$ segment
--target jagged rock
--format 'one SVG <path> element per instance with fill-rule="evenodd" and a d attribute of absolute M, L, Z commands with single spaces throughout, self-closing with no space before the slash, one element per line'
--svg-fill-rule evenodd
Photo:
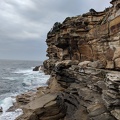
<path fill-rule="evenodd" d="M 34 97 L 35 96 L 34 93 L 30 92 L 23 94 L 17 96 L 16 99 L 17 103 L 20 105 L 24 105 L 30 102 Z"/>
<path fill-rule="evenodd" d="M 65 49 L 65 48 L 69 47 L 69 44 L 67 40 L 68 39 L 62 38 L 59 37 L 56 42 L 55 44 L 57 47 Z"/>
<path fill-rule="evenodd" d="M 37 67 L 33 68 L 33 71 L 39 71 L 40 66 L 35 66 Z"/>
<path fill-rule="evenodd" d="M 49 32 L 48 34 L 51 34 L 52 32 L 52 34 L 59 31 L 59 29 L 61 25 L 61 23 L 57 22 L 56 22 L 53 27 Z"/>
<path fill-rule="evenodd" d="M 76 65 L 80 62 L 76 60 L 72 61 L 73 60 L 65 60 L 61 62 L 56 62 L 55 65 L 55 70 L 58 71 L 64 68 L 68 68 L 72 65 Z"/>
<path fill-rule="evenodd" d="M 46 74 L 50 74 L 52 71 L 52 70 L 54 67 L 57 60 L 53 59 L 49 59 L 51 60 L 45 60 L 43 63 L 44 67 L 44 71 Z"/>
<path fill-rule="evenodd" d="M 112 82 L 119 82 L 120 81 L 120 77 L 119 72 L 115 73 L 110 73 L 106 74 L 106 78 L 110 80 Z"/>
<path fill-rule="evenodd" d="M 44 68 L 41 64 L 40 66 L 35 66 L 37 67 L 33 68 L 33 71 L 38 71 L 42 70 L 42 72 Z"/>
<path fill-rule="evenodd" d="M 119 99 L 114 99 L 114 97 L 111 97 L 112 93 L 111 95 L 106 92 L 108 91 L 104 90 L 102 96 L 104 101 L 107 108 L 110 109 L 117 107 L 120 103 L 120 99 L 118 98 Z"/>
<path fill-rule="evenodd" d="M 0 108 L 0 112 L 3 112 L 3 110 L 1 106 Z"/>
<path fill-rule="evenodd" d="M 48 83 L 50 90 L 48 90 L 52 93 L 64 90 L 64 88 L 60 86 L 57 82 L 57 78 L 55 77 L 51 77 L 48 82 Z"/>
<path fill-rule="evenodd" d="M 118 120 L 120 120 L 120 109 L 114 109 L 116 110 L 112 110 L 111 112 L 113 116 L 116 116 L 114 117 Z"/>
<path fill-rule="evenodd" d="M 83 67 L 83 68 L 88 66 L 89 63 L 91 63 L 91 61 L 82 61 L 84 62 L 80 62 L 78 65 L 78 66 Z"/>
<path fill-rule="evenodd" d="M 98 61 L 91 62 L 87 65 L 90 67 L 97 68 L 105 68 L 105 67 L 104 63 L 98 60 Z"/>
<path fill-rule="evenodd" d="M 91 8 L 89 11 L 92 13 L 96 13 L 96 11 L 95 10 Z"/>

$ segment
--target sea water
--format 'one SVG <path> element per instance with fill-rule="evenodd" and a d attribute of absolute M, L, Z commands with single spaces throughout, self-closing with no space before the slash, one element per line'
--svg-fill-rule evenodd
<path fill-rule="evenodd" d="M 7 112 L 8 109 L 12 106 L 13 106 L 14 102 L 16 101 L 15 96 L 24 92 L 31 91 L 35 91 L 37 87 L 44 86 L 46 86 L 46 82 L 49 78 L 49 76 L 44 74 L 42 71 L 32 71 L 32 70 L 35 66 L 40 65 L 43 63 L 39 61 L 25 61 L 7 60 L 0 60 L 0 105 L 3 109 L 3 113 L 0 116 L 0 120 L 15 120 L 15 118 L 22 114 L 22 110 L 20 109 L 18 109 L 12 112 Z"/>

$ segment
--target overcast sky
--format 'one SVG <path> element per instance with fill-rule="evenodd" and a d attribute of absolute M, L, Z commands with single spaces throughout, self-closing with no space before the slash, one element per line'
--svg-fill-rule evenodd
<path fill-rule="evenodd" d="M 47 33 L 52 27 L 55 22 L 61 22 L 67 17 L 79 15 L 83 13 L 88 12 L 90 8 L 94 8 L 96 11 L 100 11 L 105 9 L 105 7 L 109 7 L 110 6 L 109 2 L 112 0 L 0 0 L 0 59 L 9 59 L 38 60 L 42 60 L 46 59 L 46 51 L 47 47 L 45 42 L 46 40 L 46 35 Z"/>

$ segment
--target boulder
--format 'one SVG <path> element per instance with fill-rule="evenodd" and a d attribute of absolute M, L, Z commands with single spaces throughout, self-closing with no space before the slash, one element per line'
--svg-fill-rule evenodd
<path fill-rule="evenodd" d="M 40 66 L 35 66 L 37 67 L 33 68 L 33 71 L 39 71 Z"/>

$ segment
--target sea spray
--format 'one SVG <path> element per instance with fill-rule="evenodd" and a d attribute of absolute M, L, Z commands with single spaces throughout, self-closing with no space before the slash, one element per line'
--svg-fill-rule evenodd
<path fill-rule="evenodd" d="M 12 105 L 13 107 L 13 103 L 16 102 L 15 98 L 9 97 L 8 97 L 3 100 L 1 105 L 0 105 L 2 108 L 4 114 Z"/>
<path fill-rule="evenodd" d="M 0 120 L 14 120 L 19 116 L 23 114 L 23 111 L 20 109 L 18 109 L 13 112 L 7 112 L 3 113 L 0 117 Z"/>
<path fill-rule="evenodd" d="M 45 75 L 42 71 L 32 71 L 33 68 L 35 68 L 30 66 L 35 66 L 40 64 L 39 62 L 29 61 L 0 61 L 0 107 L 1 105 L 3 109 L 3 113 L 0 116 L 0 120 L 16 120 L 14 119 L 23 113 L 21 109 L 16 109 L 18 110 L 8 112 L 8 109 L 14 104 L 15 100 L 15 96 L 16 96 L 25 92 L 30 91 L 36 91 L 36 88 L 41 86 L 45 86 L 47 85 L 46 83 L 49 78 L 49 75 Z"/>

